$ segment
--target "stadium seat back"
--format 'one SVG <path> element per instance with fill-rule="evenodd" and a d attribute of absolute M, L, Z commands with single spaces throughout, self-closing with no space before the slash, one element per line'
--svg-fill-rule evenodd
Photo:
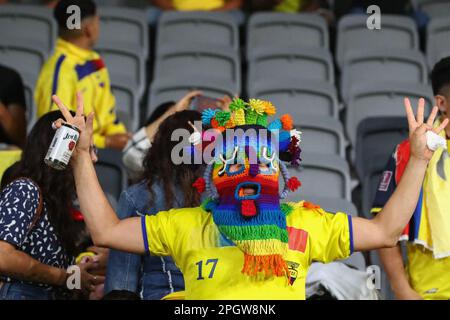
<path fill-rule="evenodd" d="M 30 47 L 42 51 L 47 55 L 54 49 L 57 33 L 57 26 L 52 16 L 52 11 L 44 6 L 22 5 L 2 5 L 0 8 L 0 44 L 7 45 L 17 45 Z"/>
<path fill-rule="evenodd" d="M 43 51 L 29 47 L 20 46 L 16 45 L 10 45 L 6 46 L 0 45 L 0 64 L 12 67 L 20 74 L 23 80 L 34 86 L 36 82 L 43 64 L 44 64 L 46 55 Z"/>
<path fill-rule="evenodd" d="M 147 110 L 147 117 L 162 103 L 173 101 L 177 101 L 180 99 L 190 91 L 195 90 L 201 90 L 204 96 L 215 98 L 221 98 L 225 95 L 232 97 L 236 94 L 235 86 L 227 81 L 223 81 L 223 79 L 211 78 L 204 77 L 198 78 L 187 78 L 176 77 L 172 78 L 166 78 L 153 81 L 149 91 L 149 98 Z"/>
<path fill-rule="evenodd" d="M 142 53 L 146 59 L 149 53 L 149 48 L 148 39 L 149 41 L 147 18 L 146 14 L 142 10 L 120 7 L 113 7 L 109 6 L 99 8 L 100 18 L 101 23 L 100 28 L 100 36 L 98 46 L 104 48 L 128 48 L 133 50 L 136 52 L 142 52 Z"/>
<path fill-rule="evenodd" d="M 346 101 L 349 92 L 352 85 L 363 83 L 392 81 L 405 82 L 409 82 L 415 84 L 427 84 L 428 80 L 428 71 L 426 63 L 422 53 L 409 50 L 391 50 L 383 49 L 381 50 L 362 51 L 351 53 L 344 58 L 344 66 L 342 72 L 341 91 L 341 95 Z"/>
<path fill-rule="evenodd" d="M 427 26 L 427 59 L 429 68 L 432 69 L 435 64 L 442 58 L 450 56 L 450 19 L 447 15 L 447 17 L 437 18 L 432 19 Z"/>
<path fill-rule="evenodd" d="M 384 14 L 382 16 L 382 28 L 371 30 L 367 28 L 367 15 L 362 15 L 350 14 L 341 18 L 338 23 L 337 46 L 337 57 L 338 65 L 342 68 L 345 57 L 349 52 L 362 50 L 378 49 L 383 48 L 419 50 L 419 42 L 416 24 L 413 19 L 405 16 Z"/>
<path fill-rule="evenodd" d="M 237 22 L 229 15 L 224 13 L 202 12 L 177 12 L 176 11 L 163 13 L 158 22 L 157 39 L 157 49 L 162 47 L 166 44 L 176 44 L 180 46 L 184 45 L 201 44 L 206 44 L 212 46 L 226 46 L 237 51 L 239 47 L 239 36 Z"/>
<path fill-rule="evenodd" d="M 301 181 L 302 185 L 296 192 L 292 193 L 292 197 L 296 196 L 300 199 L 310 196 L 316 196 L 332 198 L 345 199 L 351 202 L 350 181 L 350 177 L 349 168 L 347 162 L 339 156 L 314 154 L 305 154 L 302 154 L 302 161 L 299 168 L 289 166 L 288 169 L 292 177 L 295 176 Z"/>
<path fill-rule="evenodd" d="M 428 18 L 432 20 L 436 18 L 444 17 L 448 17 L 450 13 L 450 3 L 446 0 L 411 0 L 411 3 L 415 11 L 420 11 L 426 14 Z"/>
<path fill-rule="evenodd" d="M 184 77 L 206 77 L 213 76 L 233 83 L 240 92 L 241 82 L 240 61 L 237 53 L 233 50 L 226 48 L 217 48 L 204 45 L 202 46 L 188 46 L 180 47 L 176 46 L 167 46 L 159 50 L 156 61 L 154 79 L 159 79 L 169 77 L 178 74 Z"/>
<path fill-rule="evenodd" d="M 293 46 L 319 48 L 323 48 L 328 49 L 329 45 L 329 41 L 328 28 L 325 20 L 322 16 L 314 14 L 292 14 L 271 12 L 273 13 L 256 13 L 251 16 L 247 28 L 247 54 L 251 56 L 251 51 L 257 48 L 274 47 L 289 47 Z"/>
<path fill-rule="evenodd" d="M 139 100 L 137 91 L 131 87 L 125 85 L 112 83 L 111 88 L 116 100 L 116 112 L 119 120 L 123 122 L 129 132 L 134 132 L 138 129 L 140 124 L 139 113 Z"/>
<path fill-rule="evenodd" d="M 267 79 L 258 80 L 250 82 L 248 90 L 249 96 L 270 101 L 276 106 L 279 114 L 290 113 L 294 119 L 299 119 L 306 115 L 332 117 L 337 119 L 339 110 L 336 89 L 333 85 L 325 82 L 309 81 L 294 79 L 275 79 L 265 78 Z"/>
<path fill-rule="evenodd" d="M 302 132 L 301 148 L 303 153 L 310 154 L 337 155 L 345 159 L 345 145 L 344 130 L 340 121 L 330 117 L 320 117 L 304 115 L 295 119 L 296 128 Z"/>
<path fill-rule="evenodd" d="M 111 195 L 118 201 L 121 192 L 127 187 L 127 178 L 126 173 L 122 164 L 122 152 L 110 149 L 99 149 L 98 154 L 98 161 L 95 165 L 95 169 L 101 186 L 103 190 L 107 193 Z"/>
<path fill-rule="evenodd" d="M 323 49 L 287 48 L 269 48 L 255 50 L 253 55 L 249 57 L 249 70 L 247 87 L 250 87 L 252 82 L 267 78 L 278 79 L 291 79 L 320 81 L 334 83 L 334 72 L 332 58 L 329 52 Z"/>
<path fill-rule="evenodd" d="M 418 99 L 424 96 L 426 103 L 425 113 L 428 115 L 434 102 L 433 95 L 429 86 L 398 83 L 386 83 L 380 84 L 363 84 L 350 93 L 349 102 L 346 111 L 346 119 L 345 123 L 347 135 L 353 146 L 355 146 L 356 140 L 356 131 L 358 126 L 361 121 L 368 118 L 385 116 L 388 117 L 405 117 L 404 97 L 410 97 L 413 108 L 416 108 Z"/>

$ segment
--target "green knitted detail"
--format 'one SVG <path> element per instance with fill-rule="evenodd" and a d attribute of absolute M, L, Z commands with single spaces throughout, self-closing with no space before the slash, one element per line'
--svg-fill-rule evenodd
<path fill-rule="evenodd" d="M 216 113 L 215 118 L 220 126 L 225 126 L 226 123 L 230 120 L 231 116 L 232 115 L 228 112 L 224 111 L 220 111 Z"/>
<path fill-rule="evenodd" d="M 236 111 L 241 109 L 245 109 L 248 104 L 248 103 L 243 100 L 239 98 L 235 98 L 231 103 L 229 106 L 229 109 L 232 111 Z"/>
<path fill-rule="evenodd" d="M 284 214 L 286 217 L 292 213 L 294 209 L 294 207 L 290 204 L 286 203 L 282 203 L 280 206 L 281 210 Z"/>
<path fill-rule="evenodd" d="M 279 240 L 287 244 L 289 240 L 287 230 L 280 229 L 277 225 L 259 225 L 257 226 L 219 226 L 220 231 L 236 241 L 249 240 L 268 240 L 272 239 Z"/>
<path fill-rule="evenodd" d="M 267 119 L 267 115 L 259 115 L 257 119 L 257 120 L 256 124 L 266 127 L 267 127 L 268 124 Z"/>
<path fill-rule="evenodd" d="M 247 110 L 245 117 L 246 123 L 247 125 L 256 124 L 257 118 L 258 118 L 258 114 L 253 110 Z"/>

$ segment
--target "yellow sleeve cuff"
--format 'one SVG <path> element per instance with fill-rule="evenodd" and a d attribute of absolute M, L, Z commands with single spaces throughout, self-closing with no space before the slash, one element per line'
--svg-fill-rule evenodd
<path fill-rule="evenodd" d="M 102 149 L 106 148 L 106 137 L 98 134 L 94 134 L 94 143 L 96 147 Z"/>

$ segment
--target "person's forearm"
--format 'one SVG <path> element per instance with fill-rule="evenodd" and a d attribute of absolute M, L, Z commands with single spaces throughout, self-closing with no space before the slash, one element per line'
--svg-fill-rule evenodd
<path fill-rule="evenodd" d="M 391 284 L 392 289 L 397 297 L 401 296 L 403 292 L 411 290 L 411 287 L 408 281 L 405 271 L 405 267 L 403 264 L 403 260 L 400 246 L 396 246 L 392 248 L 382 249 L 378 250 L 378 254 Z"/>
<path fill-rule="evenodd" d="M 72 163 L 74 175 L 77 194 L 80 203 L 80 207 L 94 243 L 99 246 L 106 247 L 108 232 L 120 222 L 110 205 L 98 181 L 94 166 L 88 152 L 79 151 L 79 154 L 73 159 Z"/>
<path fill-rule="evenodd" d="M 65 285 L 67 275 L 66 270 L 50 266 L 39 262 L 23 252 L 16 250 L 5 253 L 4 252 L 0 253 L 1 257 L 0 262 L 0 274 L 6 275 L 13 278 L 34 283 L 41 283 L 56 286 L 61 286 Z"/>
<path fill-rule="evenodd" d="M 156 134 L 161 123 L 170 116 L 174 114 L 174 112 L 175 112 L 173 108 L 168 109 L 163 115 L 146 127 L 146 130 L 147 136 L 151 143 L 152 141 L 153 143 L 153 139 Z"/>
<path fill-rule="evenodd" d="M 374 222 L 378 224 L 381 230 L 385 233 L 385 237 L 389 240 L 388 243 L 394 246 L 397 242 L 403 230 L 409 221 L 417 205 L 428 162 L 411 156 L 401 179 L 395 191 L 382 210 L 378 213 L 374 219 Z"/>

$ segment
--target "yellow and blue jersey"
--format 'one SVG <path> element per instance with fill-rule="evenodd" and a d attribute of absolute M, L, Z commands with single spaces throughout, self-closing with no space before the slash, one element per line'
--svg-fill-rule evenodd
<path fill-rule="evenodd" d="M 225 2 L 225 0 L 211 0 L 207 1 L 201 0 L 174 0 L 173 5 L 176 10 L 185 11 L 191 11 L 195 10 L 206 11 L 218 9 L 224 6 Z"/>
<path fill-rule="evenodd" d="M 200 207 L 168 210 L 153 216 L 142 216 L 142 224 L 144 243 L 147 251 L 156 256 L 172 256 L 185 277 L 185 299 L 305 299 L 305 285 L 308 268 L 313 261 L 328 262 L 349 257 L 353 250 L 352 223 L 351 217 L 343 213 L 330 214 L 321 209 L 304 206 L 304 202 L 292 204 L 293 210 L 287 217 L 287 226 L 289 237 L 288 252 L 285 257 L 289 268 L 289 277 L 273 277 L 266 279 L 249 277 L 241 272 L 244 260 L 244 253 L 220 233 L 211 213 L 204 210 Z"/>
<path fill-rule="evenodd" d="M 35 90 L 35 99 L 38 117 L 42 116 L 50 111 L 57 110 L 57 106 L 52 102 L 51 97 L 55 94 L 59 96 L 66 106 L 74 111 L 76 110 L 76 93 L 81 91 L 84 101 L 84 111 L 86 115 L 93 111 L 95 112 L 94 129 L 94 142 L 97 147 L 101 148 L 105 148 L 105 136 L 126 132 L 126 127 L 118 120 L 115 110 L 115 98 L 111 91 L 109 74 L 106 67 L 98 53 L 80 48 L 62 39 L 58 39 L 54 53 L 45 63 L 40 73 Z"/>

